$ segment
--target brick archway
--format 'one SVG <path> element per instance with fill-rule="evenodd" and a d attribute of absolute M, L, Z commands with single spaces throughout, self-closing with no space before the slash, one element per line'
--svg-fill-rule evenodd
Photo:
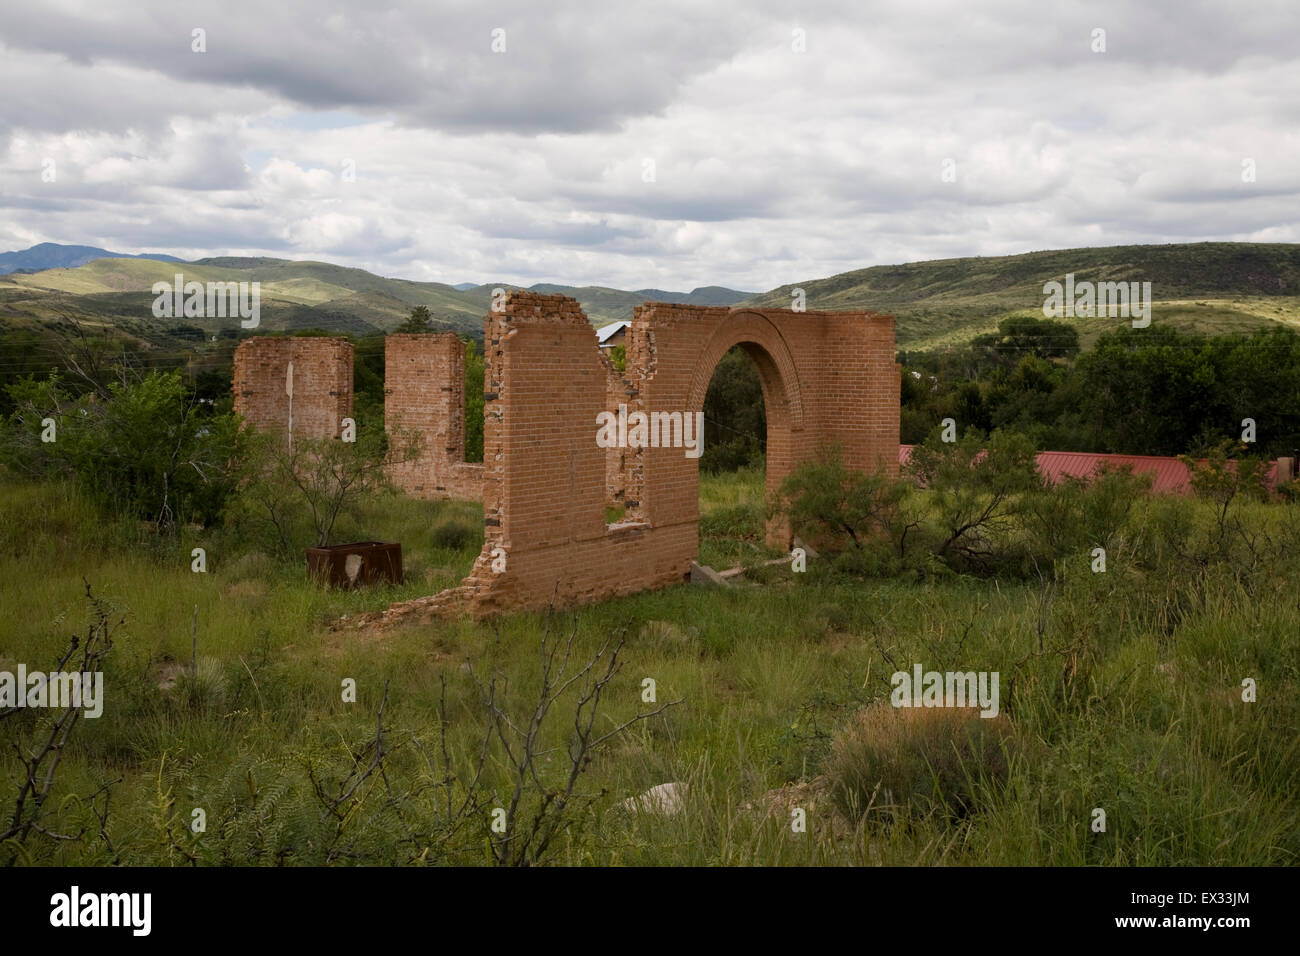
<path fill-rule="evenodd" d="M 718 364 L 728 351 L 737 345 L 745 347 L 757 364 L 762 360 L 766 365 L 760 365 L 760 380 L 764 388 L 764 399 L 779 398 L 786 409 L 792 428 L 803 428 L 803 401 L 801 384 L 791 350 L 780 331 L 770 318 L 753 310 L 733 310 L 729 321 L 716 327 L 701 353 L 692 376 L 688 402 L 692 409 L 701 409 L 710 382 Z M 779 386 L 781 394 L 768 396 L 767 388 Z"/>
<path fill-rule="evenodd" d="M 687 410 L 693 412 L 702 410 L 709 385 L 720 361 L 733 347 L 741 346 L 757 368 L 766 414 L 767 429 L 766 442 L 765 487 L 768 502 L 773 500 L 781 484 L 793 469 L 797 437 L 804 431 L 802 386 L 789 345 L 772 319 L 754 310 L 734 310 L 726 323 L 718 325 L 696 364 L 687 398 Z M 771 546 L 781 548 L 789 546 L 788 525 L 778 517 L 768 519 L 767 540 Z M 696 471 L 696 495 L 698 500 L 698 461 Z"/>
<path fill-rule="evenodd" d="M 848 467 L 898 473 L 899 369 L 894 360 L 893 318 L 862 312 L 803 312 L 648 303 L 635 309 L 626 338 L 627 368 L 621 375 L 598 350 L 595 331 L 575 299 L 528 292 L 510 292 L 501 311 L 489 314 L 485 322 L 484 547 L 471 573 L 459 588 L 392 608 L 389 615 L 468 610 L 481 614 L 512 608 L 586 603 L 683 581 L 698 553 L 699 488 L 698 459 L 684 455 L 682 445 L 638 447 L 617 459 L 616 475 L 627 506 L 626 520 L 606 524 L 612 458 L 597 440 L 599 417 L 617 408 L 670 415 L 699 412 L 717 363 L 733 346 L 742 345 L 756 361 L 768 414 L 767 490 L 773 491 L 797 464 L 811 457 L 819 444 L 839 444 Z"/>

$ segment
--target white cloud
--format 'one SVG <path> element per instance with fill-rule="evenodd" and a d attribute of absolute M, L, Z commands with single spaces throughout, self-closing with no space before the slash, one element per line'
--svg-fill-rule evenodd
<path fill-rule="evenodd" d="M 594 3 L 403 4 L 368 11 L 347 0 L 292 3 L 64 3 L 14 10 L 6 21 L 0 79 L 7 91 L 0 189 L 0 247 L 19 248 L 44 239 L 191 256 L 235 254 L 328 259 L 391 275 L 446 281 L 564 282 L 683 289 L 715 283 L 756 290 L 878 263 L 1070 246 L 1213 239 L 1300 240 L 1300 72 L 1294 43 L 1300 12 L 1289 2 L 1261 2 L 1229 11 L 1207 2 L 1112 3 L 1062 8 L 1031 2 L 851 3 L 663 4 L 637 9 Z M 208 53 L 191 53 L 190 30 L 207 30 Z M 1091 29 L 1107 30 L 1107 53 L 1090 51 Z M 491 53 L 491 29 L 507 30 L 507 52 Z M 795 26 L 806 31 L 807 53 L 790 49 Z M 1255 160 L 1256 182 L 1241 182 L 1242 159 Z M 58 163 L 55 183 L 40 179 L 47 157 Z M 941 180 L 945 159 L 955 162 L 956 182 Z M 654 182 L 644 181 L 645 159 L 654 159 Z"/>

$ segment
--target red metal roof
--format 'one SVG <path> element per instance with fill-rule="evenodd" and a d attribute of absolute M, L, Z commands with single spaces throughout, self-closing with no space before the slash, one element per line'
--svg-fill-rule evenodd
<path fill-rule="evenodd" d="M 1046 451 L 1038 453 L 1036 460 L 1039 473 L 1051 484 L 1056 485 L 1066 477 L 1090 478 L 1100 469 L 1129 467 L 1137 474 L 1153 474 L 1152 492 L 1159 493 L 1190 494 L 1188 468 L 1176 458 L 1167 457 Z M 1277 484 L 1277 461 L 1270 463 L 1266 473 L 1266 486 L 1275 491 Z M 913 445 L 899 445 L 899 465 L 905 465 L 909 462 Z"/>
<path fill-rule="evenodd" d="M 1039 472 L 1051 484 L 1056 485 L 1066 477 L 1091 478 L 1100 470 L 1128 467 L 1136 474 L 1150 474 L 1153 480 L 1152 492 L 1188 494 L 1190 489 L 1188 468 L 1178 459 L 1169 457 L 1074 453 L 1073 452 L 1040 452 L 1037 458 Z"/>

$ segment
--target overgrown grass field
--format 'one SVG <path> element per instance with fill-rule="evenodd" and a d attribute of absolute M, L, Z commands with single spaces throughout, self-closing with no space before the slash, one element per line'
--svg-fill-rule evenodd
<path fill-rule="evenodd" d="M 103 716 L 76 723 L 36 829 L 0 845 L 0 860 L 29 864 L 488 864 L 502 861 L 494 820 L 524 778 L 512 826 L 551 834 L 543 852 L 508 861 L 608 865 L 882 864 L 1143 865 L 1294 865 L 1300 857 L 1297 741 L 1300 737 L 1300 562 L 1277 563 L 1248 577 L 1208 571 L 1197 580 L 1156 580 L 1113 550 L 1106 573 L 1093 573 L 1085 551 L 1051 577 L 1012 580 L 943 573 L 856 579 L 815 558 L 801 575 L 781 566 L 755 571 L 727 590 L 684 585 L 568 612 L 512 614 L 494 622 L 434 621 L 384 630 L 336 628 L 333 622 L 457 583 L 482 545 L 477 505 L 377 497 L 334 537 L 401 541 L 407 578 L 402 586 L 337 593 L 308 583 L 302 563 L 275 559 L 228 532 L 186 532 L 165 546 L 134 524 L 104 521 L 70 486 L 8 483 L 0 491 L 0 670 L 53 669 L 69 638 L 93 620 L 83 580 L 111 612 Z M 1007 740 L 989 762 L 938 750 L 910 752 L 906 733 L 892 742 L 896 785 L 872 798 L 890 811 L 858 814 L 844 799 L 856 717 L 888 703 L 894 671 L 998 671 Z M 535 734 L 534 762 L 520 773 L 493 728 L 483 691 L 522 730 L 537 704 L 547 633 L 552 647 L 573 641 L 568 675 L 606 647 L 593 675 L 601 673 L 620 636 L 619 668 L 604 686 L 592 726 L 595 737 L 652 710 L 594 750 L 562 807 L 582 680 L 561 691 Z M 720 568 L 764 560 L 762 472 L 702 477 L 701 561 Z M 0 720 L 1 826 L 7 826 L 23 767 L 11 742 L 38 747 L 53 714 L 28 708 Z M 623 801 L 665 782 L 679 784 L 679 813 L 638 812 Z M 1264 528 L 1290 521 L 1297 505 L 1248 505 Z M 1185 504 L 1194 521 L 1213 522 L 1209 504 Z M 191 571 L 194 547 L 206 548 L 207 573 Z M 1243 679 L 1256 681 L 1257 700 L 1243 701 Z"/>

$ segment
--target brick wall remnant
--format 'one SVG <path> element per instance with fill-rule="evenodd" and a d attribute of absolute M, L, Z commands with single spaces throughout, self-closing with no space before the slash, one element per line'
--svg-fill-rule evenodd
<path fill-rule="evenodd" d="M 483 464 L 465 462 L 465 342 L 453 333 L 430 334 L 391 334 L 385 342 L 385 426 L 391 436 L 398 437 L 404 432 L 418 440 L 418 452 L 413 456 L 402 455 L 388 467 L 389 476 L 397 487 L 415 497 L 434 499 L 453 498 L 482 499 Z"/>
<path fill-rule="evenodd" d="M 316 439 L 341 437 L 343 419 L 351 415 L 353 400 L 353 347 L 346 339 L 331 337 L 281 337 L 259 336 L 243 340 L 235 351 L 233 377 L 234 409 L 248 423 L 262 430 L 275 430 L 288 437 L 292 421 L 292 436 Z M 291 366 L 292 391 L 289 395 Z"/>
<path fill-rule="evenodd" d="M 504 311 L 486 317 L 484 546 L 470 574 L 458 588 L 394 606 L 380 617 L 385 623 L 431 613 L 493 613 L 501 610 L 585 603 L 684 581 L 698 552 L 698 461 L 674 447 L 624 448 L 618 462 L 596 442 L 596 416 L 620 402 L 633 412 L 699 412 L 718 360 L 737 343 L 747 349 L 758 367 L 767 413 L 767 489 L 770 496 L 798 463 L 811 459 L 822 444 L 839 444 L 846 467 L 897 475 L 900 370 L 895 362 L 893 317 L 858 311 L 811 312 L 648 303 L 636 309 L 627 334 L 627 371 L 620 376 L 597 349 L 595 332 L 575 299 L 518 290 L 507 295 Z M 616 490 L 628 509 L 623 521 L 607 526 L 603 509 Z M 789 531 L 777 520 L 768 525 L 768 541 L 783 549 L 790 545 Z"/>

